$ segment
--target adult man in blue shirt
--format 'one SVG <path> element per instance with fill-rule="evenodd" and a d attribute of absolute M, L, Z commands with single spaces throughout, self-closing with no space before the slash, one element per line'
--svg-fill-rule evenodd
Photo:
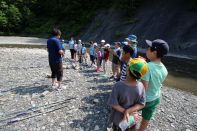
<path fill-rule="evenodd" d="M 52 75 L 51 74 L 52 82 L 52 87 L 55 88 L 61 88 L 61 83 L 63 75 L 62 56 L 63 58 L 64 53 L 60 40 L 59 40 L 61 35 L 61 31 L 58 29 L 53 29 L 52 33 L 52 37 L 48 39 L 47 44 L 48 54 L 49 60 L 49 64 L 51 69 Z M 55 78 L 57 78 L 57 85 L 56 87 L 56 83 Z"/>

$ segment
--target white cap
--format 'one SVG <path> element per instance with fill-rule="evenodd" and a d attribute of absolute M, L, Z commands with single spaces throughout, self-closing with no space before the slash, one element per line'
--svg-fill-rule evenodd
<path fill-rule="evenodd" d="M 92 45 L 97 46 L 97 43 L 96 42 Z"/>
<path fill-rule="evenodd" d="M 110 44 L 106 44 L 103 46 L 108 47 L 110 48 Z"/>
<path fill-rule="evenodd" d="M 102 43 L 105 43 L 105 40 L 101 40 Z"/>
<path fill-rule="evenodd" d="M 81 42 L 81 40 L 77 40 L 80 42 Z"/>
<path fill-rule="evenodd" d="M 125 41 L 121 43 L 125 44 L 123 45 L 128 45 L 128 42 Z"/>

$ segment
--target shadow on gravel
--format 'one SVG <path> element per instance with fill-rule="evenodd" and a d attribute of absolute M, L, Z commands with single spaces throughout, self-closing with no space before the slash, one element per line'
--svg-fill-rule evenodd
<path fill-rule="evenodd" d="M 62 83 L 74 82 L 72 81 L 74 80 L 67 79 L 65 80 L 63 80 Z"/>
<path fill-rule="evenodd" d="M 89 87 L 88 89 L 94 90 L 98 90 L 107 91 L 112 90 L 112 85 L 110 84 L 106 85 L 99 85 L 96 87 Z"/>
<path fill-rule="evenodd" d="M 52 91 L 52 89 L 47 85 L 44 85 L 40 86 L 35 86 L 29 87 L 25 86 L 21 86 L 14 88 L 13 88 L 8 91 L 14 92 L 12 93 L 23 95 L 27 95 L 27 94 L 31 95 L 35 93 L 39 93 L 38 94 L 45 92 L 43 91 Z"/>
<path fill-rule="evenodd" d="M 81 128 L 83 130 L 97 130 L 94 128 L 96 128 L 101 131 L 102 129 L 102 131 L 106 130 L 109 124 L 109 120 L 110 110 L 108 106 L 107 105 L 107 101 L 109 97 L 110 94 L 107 92 L 103 93 L 98 93 L 94 95 L 88 96 L 83 98 L 82 101 L 88 104 L 88 107 L 81 107 L 80 110 L 81 110 L 87 114 L 83 119 L 73 120 L 73 123 L 69 125 L 73 128 Z M 97 128 L 98 126 L 99 128 L 99 129 Z"/>

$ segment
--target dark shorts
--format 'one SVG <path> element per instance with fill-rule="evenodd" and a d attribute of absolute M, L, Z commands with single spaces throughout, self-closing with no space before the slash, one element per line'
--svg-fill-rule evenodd
<path fill-rule="evenodd" d="M 90 59 L 93 63 L 95 59 L 95 56 L 94 55 L 90 55 Z"/>
<path fill-rule="evenodd" d="M 57 81 L 62 81 L 63 73 L 63 67 L 62 63 L 54 63 L 56 64 L 52 63 L 49 63 L 51 70 L 52 73 L 51 78 L 56 78 L 57 76 Z"/>
<path fill-rule="evenodd" d="M 99 64 L 101 67 L 102 63 L 102 59 L 99 60 Z"/>
<path fill-rule="evenodd" d="M 142 110 L 142 115 L 143 119 L 147 120 L 151 120 L 151 119 L 154 115 L 154 113 L 158 104 L 160 103 L 160 98 L 158 98 L 155 100 L 150 102 L 146 102 L 145 106 Z"/>
<path fill-rule="evenodd" d="M 77 52 L 73 49 L 70 49 L 71 55 L 71 59 L 74 59 L 74 54 Z"/>

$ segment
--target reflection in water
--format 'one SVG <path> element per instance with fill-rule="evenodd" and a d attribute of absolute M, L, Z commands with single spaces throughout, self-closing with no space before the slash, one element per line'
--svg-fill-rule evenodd
<path fill-rule="evenodd" d="M 196 95 L 197 95 L 197 60 L 185 59 L 183 58 L 167 57 L 165 58 L 164 58 L 163 62 L 166 66 L 169 72 L 169 74 L 166 81 L 165 81 L 164 85 L 169 86 L 167 87 L 172 87 L 187 91 L 188 91 Z"/>

